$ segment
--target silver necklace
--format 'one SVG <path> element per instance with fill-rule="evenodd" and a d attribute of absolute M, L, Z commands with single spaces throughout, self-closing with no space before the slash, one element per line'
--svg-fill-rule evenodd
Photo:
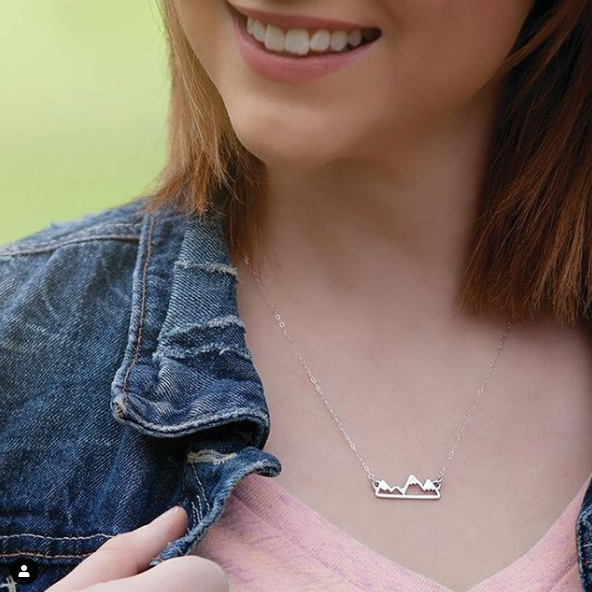
<path fill-rule="evenodd" d="M 383 479 L 377 478 L 359 453 L 357 448 L 319 386 L 317 380 L 304 360 L 294 341 L 287 331 L 285 323 L 273 304 L 266 288 L 258 275 L 251 266 L 249 257 L 245 255 L 244 260 L 268 303 L 278 324 L 289 341 L 300 363 L 303 367 L 315 389 L 325 404 L 351 448 L 361 463 L 372 485 L 376 497 L 392 499 L 409 499 L 432 500 L 441 498 L 441 487 L 447 466 L 453 456 L 475 408 L 478 400 L 483 393 L 485 386 L 495 367 L 497 360 L 511 329 L 513 322 L 512 317 L 508 322 L 493 359 L 488 368 L 485 378 L 480 387 L 469 411 L 463 422 L 456 439 L 441 470 L 436 479 L 427 479 L 422 482 L 414 474 L 410 474 L 404 486 L 391 486 Z M 406 491 L 413 485 L 418 486 L 422 493 L 411 494 Z"/>

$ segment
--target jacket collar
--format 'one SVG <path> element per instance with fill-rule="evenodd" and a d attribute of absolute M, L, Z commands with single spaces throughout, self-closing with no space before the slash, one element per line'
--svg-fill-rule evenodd
<path fill-rule="evenodd" d="M 229 426 L 248 442 L 262 449 L 269 435 L 270 421 L 262 384 L 245 341 L 245 327 L 238 315 L 236 294 L 237 268 L 232 267 L 220 220 L 211 214 L 187 216 L 171 208 L 164 208 L 154 214 L 148 212 L 143 220 L 133 280 L 130 326 L 124 355 L 111 386 L 111 412 L 116 420 L 149 435 L 161 437 L 177 437 L 220 426 Z"/>

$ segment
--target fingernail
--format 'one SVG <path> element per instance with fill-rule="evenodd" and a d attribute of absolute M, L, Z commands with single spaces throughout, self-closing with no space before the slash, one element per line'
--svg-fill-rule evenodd
<path fill-rule="evenodd" d="M 174 506 L 157 517 L 151 522 L 154 523 L 159 522 L 161 521 L 170 518 L 180 510 L 180 506 Z"/>

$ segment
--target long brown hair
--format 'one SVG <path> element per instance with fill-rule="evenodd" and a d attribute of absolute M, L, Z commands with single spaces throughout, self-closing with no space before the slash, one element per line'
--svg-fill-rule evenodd
<path fill-rule="evenodd" d="M 549 310 L 560 324 L 574 324 L 581 315 L 588 315 L 592 294 L 592 54 L 592 2 L 585 0 L 536 0 L 515 43 L 496 76 L 506 77 L 480 188 L 478 211 L 467 253 L 463 279 L 457 297 L 464 310 L 475 315 L 487 310 L 502 311 L 519 319 Z M 231 261 L 238 261 L 248 254 L 257 266 L 258 228 L 265 189 L 263 163 L 244 148 L 235 134 L 220 95 L 190 47 L 176 13 L 173 0 L 158 0 L 169 45 L 169 63 L 171 82 L 168 158 L 146 205 L 149 212 L 171 205 L 190 215 L 212 212 L 223 217 Z"/>

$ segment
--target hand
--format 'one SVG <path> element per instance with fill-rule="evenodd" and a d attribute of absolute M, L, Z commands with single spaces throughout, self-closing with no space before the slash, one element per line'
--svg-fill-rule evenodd
<path fill-rule="evenodd" d="M 218 564 L 202 557 L 191 555 L 169 559 L 146 571 L 151 559 L 161 551 L 169 541 L 182 536 L 186 528 L 187 514 L 183 508 L 177 506 L 157 517 L 154 521 L 135 530 L 120 534 L 110 539 L 77 566 L 64 578 L 49 588 L 46 592 L 160 592 L 164 590 L 171 592 L 226 592 L 230 590 L 228 578 L 222 567 Z"/>

